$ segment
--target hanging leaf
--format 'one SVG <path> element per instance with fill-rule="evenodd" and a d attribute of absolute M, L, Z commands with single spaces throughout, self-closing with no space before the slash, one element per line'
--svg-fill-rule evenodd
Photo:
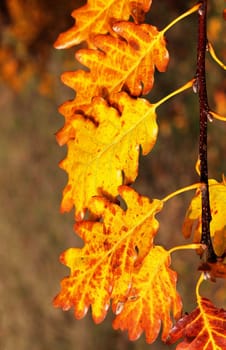
<path fill-rule="evenodd" d="M 85 315 L 89 307 L 92 306 L 92 315 L 95 322 L 98 323 L 102 321 L 106 315 L 112 295 L 116 298 L 123 298 L 128 294 L 131 284 L 131 275 L 134 268 L 134 263 L 140 264 L 153 246 L 153 239 L 158 229 L 159 225 L 154 215 L 161 210 L 163 203 L 156 199 L 152 201 L 145 197 L 139 195 L 132 189 L 123 185 L 119 189 L 119 193 L 126 203 L 128 209 L 124 210 L 117 205 L 112 203 L 105 198 L 101 197 L 95 197 L 90 200 L 90 211 L 95 216 L 98 221 L 83 221 L 76 224 L 75 229 L 79 236 L 83 239 L 85 244 L 83 248 L 71 248 L 61 255 L 61 262 L 66 265 L 71 269 L 71 274 L 62 281 L 62 289 L 53 302 L 56 307 L 62 307 L 65 311 L 74 306 L 75 312 L 75 317 L 79 319 Z M 175 275 L 170 276 L 175 280 Z M 168 278 L 165 283 L 167 287 Z M 168 274 L 165 272 L 165 278 Z"/>
<path fill-rule="evenodd" d="M 148 12 L 152 2 L 152 0 L 137 0 L 133 1 L 123 0 L 98 0 L 100 1 L 93 0 L 89 0 L 87 4 L 77 9 L 72 12 L 72 17 L 76 20 L 76 24 L 70 29 L 65 32 L 60 34 L 54 46 L 59 49 L 68 48 L 77 45 L 83 41 L 90 42 L 90 35 L 94 33 L 106 33 L 110 31 L 112 21 L 121 20 L 128 20 L 131 14 L 133 16 L 135 21 L 138 22 L 143 21 L 145 12 Z"/>
<path fill-rule="evenodd" d="M 218 183 L 217 181 L 212 179 L 213 180 L 209 180 L 210 204 L 211 213 L 212 219 L 210 223 L 210 232 L 215 253 L 220 257 L 226 252 L 226 219 L 225 215 L 226 209 L 226 184 L 224 179 L 222 183 Z M 185 217 L 185 220 L 183 226 L 183 232 L 185 239 L 193 235 L 193 240 L 195 243 L 199 243 L 201 239 L 201 234 L 202 230 L 201 225 L 201 191 L 199 188 L 192 200 Z"/>
<path fill-rule="evenodd" d="M 170 332 L 168 340 L 168 344 L 172 344 L 182 338 L 185 339 L 177 345 L 176 350 L 196 350 L 200 349 L 213 350 L 222 350 L 226 349 L 226 310 L 215 307 L 210 300 L 199 296 L 198 307 L 188 315 L 183 316 L 175 325 Z"/>
<path fill-rule="evenodd" d="M 155 341 L 160 331 L 162 324 L 162 340 L 165 341 L 172 326 L 171 312 L 176 319 L 180 316 L 182 306 L 180 297 L 176 290 L 176 282 L 177 278 L 176 273 L 169 268 L 170 262 L 170 254 L 160 246 L 156 246 L 150 250 L 149 254 L 145 258 L 141 266 L 139 264 L 132 275 L 132 285 L 127 300 L 123 303 L 119 300 L 117 304 L 113 304 L 113 309 L 117 315 L 113 323 L 113 329 L 128 330 L 129 340 L 137 340 L 143 332 L 145 332 L 147 344 Z"/>
<path fill-rule="evenodd" d="M 118 109 L 109 106 L 105 100 L 99 97 L 93 99 L 92 107 L 87 105 L 88 115 L 76 114 L 71 119 L 69 128 L 67 127 L 60 131 L 57 136 L 59 143 L 67 142 L 68 146 L 68 153 L 66 159 L 62 161 L 60 165 L 68 174 L 68 184 L 64 190 L 62 203 L 61 207 L 62 211 L 69 211 L 73 205 L 76 207 L 76 217 L 78 220 L 82 218 L 89 201 L 92 196 L 99 195 L 106 195 L 114 199 L 118 194 L 118 186 L 125 184 L 129 184 L 135 180 L 138 170 L 138 160 L 140 152 L 140 145 L 142 148 L 142 154 L 145 155 L 150 152 L 154 145 L 156 140 L 158 129 L 156 122 L 155 105 L 152 105 L 143 99 L 133 99 L 125 93 L 122 93 L 111 96 L 110 101 Z"/>
<path fill-rule="evenodd" d="M 158 31 L 156 27 L 145 24 L 139 25 L 129 22 L 118 22 L 113 25 L 114 30 L 120 37 L 114 37 L 110 35 L 98 35 L 94 36 L 92 42 L 96 49 L 82 49 L 77 51 L 76 56 L 77 60 L 89 69 L 89 71 L 79 70 L 72 72 L 67 72 L 62 75 L 62 82 L 76 91 L 76 98 L 74 102 L 75 106 L 79 106 L 90 102 L 93 96 L 104 96 L 114 92 L 119 92 L 125 86 L 132 96 L 139 96 L 142 94 L 147 94 L 152 88 L 154 81 L 154 77 L 155 67 L 163 73 L 166 69 L 169 61 L 169 57 L 164 37 L 162 33 Z"/>
<path fill-rule="evenodd" d="M 205 262 L 200 265 L 198 269 L 199 271 L 203 271 L 205 274 L 206 278 L 211 280 L 211 281 L 215 282 L 217 278 L 225 278 L 226 280 L 226 262 L 224 263 L 223 259 L 218 259 L 219 261 L 213 263 L 209 262 Z"/>

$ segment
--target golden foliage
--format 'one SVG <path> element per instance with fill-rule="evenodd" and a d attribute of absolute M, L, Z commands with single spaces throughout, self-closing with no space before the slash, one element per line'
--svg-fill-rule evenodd
<path fill-rule="evenodd" d="M 76 24 L 71 28 L 65 32 L 60 34 L 54 46 L 59 49 L 66 48 L 79 44 L 83 41 L 90 42 L 90 38 L 94 33 L 103 34 L 108 32 L 112 32 L 111 24 L 118 20 L 128 20 L 131 14 L 136 21 L 140 22 L 140 16 L 143 20 L 143 14 L 149 10 L 152 0 L 137 0 L 133 1 L 123 0 L 107 0 L 109 1 L 101 0 L 98 1 L 94 0 L 89 0 L 87 4 L 72 12 L 72 17 L 76 20 Z"/>
<path fill-rule="evenodd" d="M 226 95 L 224 91 L 219 89 L 219 90 L 215 92 L 214 97 L 214 99 L 216 107 L 216 112 L 220 115 L 225 115 L 226 98 Z M 225 84 L 226 86 L 226 82 L 225 80 Z"/>
<path fill-rule="evenodd" d="M 215 307 L 210 300 L 199 296 L 198 301 L 198 307 L 188 315 L 183 316 L 175 325 L 172 329 L 169 336 L 168 343 L 172 344 L 173 343 L 182 338 L 185 339 L 177 345 L 176 350 L 196 350 L 200 349 L 213 350 L 222 350 L 226 348 L 226 310 Z"/>
<path fill-rule="evenodd" d="M 215 253 L 220 257 L 226 252 L 226 224 L 225 220 L 226 202 L 226 185 L 224 179 L 220 184 L 214 179 L 209 180 L 210 201 L 211 213 L 212 219 L 210 223 L 210 232 Z M 194 243 L 199 243 L 201 239 L 201 234 L 202 230 L 201 223 L 201 188 L 197 190 L 195 195 L 191 202 L 186 214 L 183 226 L 183 233 L 186 238 L 190 237 L 192 234 Z"/>
<path fill-rule="evenodd" d="M 88 206 L 89 201 L 92 196 L 99 195 L 106 195 L 114 199 L 118 194 L 118 186 L 124 184 L 128 184 L 134 181 L 138 172 L 138 160 L 141 146 L 143 155 L 147 154 L 151 150 L 155 143 L 158 129 L 156 122 L 155 105 L 152 105 L 143 99 L 133 99 L 124 92 L 110 96 L 110 101 L 111 105 L 117 106 L 117 109 L 112 107 L 102 98 L 98 97 L 93 100 L 92 104 L 83 108 L 84 114 L 75 113 L 69 124 L 64 127 L 57 135 L 58 141 L 61 144 L 67 141 L 68 149 L 68 156 L 62 161 L 60 165 L 68 174 L 68 183 L 64 191 L 62 203 L 61 207 L 62 211 L 68 211 L 75 205 L 77 219 L 83 218 L 85 210 Z M 88 110 L 88 115 L 86 116 L 86 107 Z"/>
<path fill-rule="evenodd" d="M 119 193 L 124 200 L 127 206 L 126 210 L 102 197 L 92 197 L 89 207 L 91 212 L 98 220 L 96 221 L 83 221 L 79 222 L 75 225 L 75 229 L 79 236 L 83 239 L 85 244 L 82 249 L 76 248 L 71 248 L 61 255 L 61 262 L 68 266 L 71 270 L 71 275 L 62 281 L 62 289 L 59 295 L 54 299 L 54 305 L 62 308 L 66 310 L 72 307 L 75 307 L 75 316 L 79 318 L 83 317 L 86 313 L 89 307 L 92 306 L 92 315 L 95 322 L 98 323 L 104 319 L 110 304 L 110 299 L 121 299 L 128 295 L 132 281 L 132 275 L 135 264 L 140 265 L 145 257 L 153 246 L 153 239 L 158 229 L 159 225 L 154 215 L 161 210 L 163 203 L 157 199 L 152 201 L 145 197 L 139 195 L 132 189 L 123 185 L 119 189 Z"/>
<path fill-rule="evenodd" d="M 198 270 L 201 271 L 203 271 L 206 277 L 207 278 L 214 282 L 216 282 L 216 279 L 219 278 L 226 278 L 226 260 L 224 264 L 224 259 L 220 259 L 220 257 L 217 262 L 212 262 L 214 263 L 208 262 L 203 263 L 199 266 Z"/>
<path fill-rule="evenodd" d="M 76 91 L 76 96 L 74 104 L 77 108 L 85 103 L 89 103 L 94 96 L 101 96 L 106 97 L 109 93 L 121 91 L 123 87 L 130 91 L 130 95 L 137 96 L 148 93 L 152 88 L 154 81 L 154 75 L 155 67 L 162 72 L 166 70 L 169 59 L 168 51 L 165 46 L 166 44 L 163 35 L 153 26 L 145 24 L 139 25 L 128 22 L 118 22 L 113 25 L 113 29 L 120 37 L 114 37 L 111 35 L 97 35 L 93 37 L 92 42 L 95 49 L 81 49 L 76 52 L 76 57 L 78 61 L 89 69 L 89 71 L 79 70 L 72 72 L 67 72 L 62 75 L 62 82 Z"/>
<path fill-rule="evenodd" d="M 182 306 L 180 297 L 176 290 L 176 273 L 169 268 L 170 262 L 170 258 L 169 253 L 160 246 L 156 246 L 150 250 L 149 254 L 145 258 L 141 266 L 137 266 L 132 275 L 132 283 L 130 291 L 127 298 L 120 308 L 119 312 L 113 323 L 113 328 L 124 330 L 128 330 L 130 340 L 137 340 L 144 330 L 147 343 L 153 343 L 159 334 L 162 323 L 162 340 L 165 341 L 172 326 L 171 311 L 176 319 L 180 316 Z M 117 314 L 117 304 L 114 308 Z"/>
<path fill-rule="evenodd" d="M 31 43 L 40 33 L 41 28 L 48 22 L 48 15 L 44 10 L 43 12 L 42 6 L 38 5 L 38 2 L 31 1 L 15 0 L 8 0 L 7 5 L 10 15 L 12 23 L 10 29 L 16 38 L 17 38 L 21 41 L 27 44 L 31 44 Z"/>
<path fill-rule="evenodd" d="M 71 11 L 74 6 L 74 0 L 69 0 L 66 2 L 51 0 L 33 0 L 29 1 L 19 0 L 4 0 L 2 6 L 0 6 L 0 79 L 16 92 L 20 91 L 27 87 L 32 82 L 36 81 L 41 84 L 38 87 L 40 94 L 52 96 L 53 90 L 53 75 L 52 71 L 49 67 L 50 56 L 52 53 L 52 43 L 55 39 L 60 29 L 65 27 L 67 21 L 66 12 Z"/>
<path fill-rule="evenodd" d="M 155 341 L 162 325 L 162 340 L 166 341 L 172 325 L 172 317 L 176 318 L 180 317 L 182 305 L 180 296 L 176 290 L 177 275 L 170 267 L 170 253 L 183 247 L 177 247 L 168 252 L 162 246 L 154 246 L 153 241 L 159 226 L 155 216 L 162 208 L 164 202 L 175 194 L 168 195 L 163 201 L 156 199 L 152 201 L 140 195 L 126 185 L 133 183 L 138 174 L 138 162 L 140 153 L 147 155 L 155 144 L 158 130 L 155 109 L 169 98 L 193 85 L 194 79 L 156 103 L 151 104 L 138 96 L 148 93 L 153 88 L 155 68 L 164 73 L 168 64 L 169 58 L 164 33 L 180 20 L 201 8 L 199 3 L 170 23 L 164 30 L 160 31 L 154 26 L 143 23 L 145 14 L 151 6 L 151 1 L 89 0 L 86 5 L 76 10 L 72 14 L 76 21 L 73 27 L 60 35 L 55 44 L 56 48 L 66 48 L 86 41 L 86 48 L 80 49 L 76 52 L 77 61 L 86 68 L 72 72 L 67 72 L 62 75 L 62 81 L 76 92 L 75 99 L 64 103 L 59 110 L 65 118 L 65 126 L 56 134 L 59 145 L 68 144 L 68 155 L 59 165 L 68 173 L 68 182 L 64 190 L 61 206 L 61 211 L 68 211 L 75 207 L 75 230 L 84 242 L 83 248 L 72 248 L 61 254 L 61 262 L 71 269 L 70 275 L 62 280 L 60 293 L 54 298 L 54 305 L 65 310 L 74 308 L 75 317 L 82 318 L 91 306 L 93 320 L 98 323 L 104 319 L 111 304 L 116 317 L 113 324 L 114 329 L 128 330 L 130 340 L 136 340 L 144 331 L 148 344 Z M 226 251 L 226 241 L 223 214 L 225 210 L 225 183 L 220 184 L 210 179 L 210 196 L 212 213 L 211 232 L 215 251 L 221 257 Z M 194 241 L 199 243 L 201 238 L 201 212 L 200 185 L 187 213 L 183 230 L 185 237 L 190 236 L 194 227 Z M 199 305 L 195 315 L 200 312 L 196 329 L 201 328 L 200 333 L 194 335 L 199 340 L 203 329 L 209 336 L 215 329 L 215 322 L 211 323 L 211 309 L 204 299 L 198 298 Z M 177 323 L 174 337 L 174 327 L 170 334 L 170 341 L 181 338 L 181 330 Z M 220 271 L 208 266 L 215 278 Z M 192 342 L 185 332 L 186 341 L 185 346 Z M 180 193 L 195 185 L 174 192 Z M 127 21 L 131 15 L 135 22 Z M 205 337 L 203 343 L 209 340 Z"/>

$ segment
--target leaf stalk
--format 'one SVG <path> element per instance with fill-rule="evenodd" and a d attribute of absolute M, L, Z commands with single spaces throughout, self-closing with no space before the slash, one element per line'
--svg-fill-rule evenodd
<path fill-rule="evenodd" d="M 196 183 L 179 189 L 177 190 L 172 193 L 171 193 L 162 199 L 163 202 L 166 202 L 176 196 L 182 193 L 195 189 L 199 188 L 201 184 L 200 183 Z"/>
<path fill-rule="evenodd" d="M 210 54 L 214 60 L 222 69 L 226 70 L 226 66 L 217 56 L 211 43 L 209 41 L 208 46 L 208 50 Z"/>
<path fill-rule="evenodd" d="M 173 254 L 171 253 L 182 250 L 192 250 L 201 249 L 205 250 L 206 248 L 206 246 L 200 243 L 194 243 L 192 244 L 176 246 L 172 248 L 169 250 L 169 254 Z"/>
<path fill-rule="evenodd" d="M 196 287 L 196 296 L 198 303 L 200 300 L 200 294 L 199 289 L 200 291 L 200 287 L 203 281 L 205 280 L 204 273 L 201 273 L 201 274 L 197 282 Z"/>
<path fill-rule="evenodd" d="M 170 24 L 166 26 L 161 32 L 163 35 L 177 23 L 183 19 L 190 15 L 198 10 L 201 3 L 200 2 L 194 6 L 184 13 L 176 18 L 176 19 L 169 23 Z"/>
<path fill-rule="evenodd" d="M 193 79 L 191 80 L 176 90 L 166 96 L 157 102 L 155 104 L 155 108 L 157 108 L 162 104 L 166 102 L 168 100 L 178 94 L 181 93 L 186 90 L 192 87 L 195 81 L 195 79 Z"/>

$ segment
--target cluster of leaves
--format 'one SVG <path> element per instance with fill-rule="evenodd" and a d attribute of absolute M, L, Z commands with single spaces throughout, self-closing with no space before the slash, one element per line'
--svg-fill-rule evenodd
<path fill-rule="evenodd" d="M 52 51 L 52 43 L 58 32 L 68 26 L 67 18 L 64 14 L 72 11 L 76 4 L 81 3 L 81 1 L 75 0 L 69 0 L 66 2 L 51 0 L 34 0 L 30 1 L 18 0 L 1 0 L 0 5 L 0 78 L 13 90 L 17 92 L 19 91 L 36 76 L 39 80 L 39 89 L 40 93 L 47 95 L 52 93 L 53 78 L 47 68 L 49 59 Z M 57 28 L 55 25 L 56 21 L 58 24 Z"/>
<path fill-rule="evenodd" d="M 155 26 L 145 23 L 145 15 L 150 9 L 152 0 L 101 0 L 97 1 L 89 0 L 87 4 L 77 9 L 72 13 L 75 23 L 73 27 L 59 36 L 55 44 L 57 48 L 66 48 L 86 42 L 86 48 L 76 50 L 76 60 L 86 68 L 62 74 L 62 82 L 76 91 L 74 99 L 63 104 L 59 110 L 65 119 L 65 124 L 57 134 L 57 139 L 60 145 L 66 144 L 68 148 L 67 156 L 59 165 L 68 173 L 68 182 L 64 190 L 61 206 L 61 212 L 75 210 L 75 231 L 84 242 L 83 248 L 70 248 L 61 255 L 61 262 L 70 268 L 71 274 L 61 281 L 62 291 L 54 298 L 54 306 L 67 310 L 74 306 L 76 319 L 82 318 L 91 306 L 93 319 L 97 323 L 102 322 L 111 306 L 116 316 L 112 326 L 116 329 L 127 330 L 131 340 L 135 340 L 144 332 L 148 343 L 155 342 L 162 326 L 162 340 L 171 343 L 183 337 L 185 339 L 176 349 L 198 349 L 197 345 L 207 349 L 222 349 L 226 347 L 225 311 L 218 309 L 207 299 L 200 297 L 197 286 L 197 308 L 189 315 L 182 316 L 182 300 L 176 288 L 177 274 L 170 266 L 172 252 L 179 249 L 198 249 L 201 255 L 205 247 L 201 244 L 202 223 L 201 202 L 202 183 L 195 184 L 171 194 L 163 199 L 150 199 L 137 193 L 130 185 L 134 182 L 138 174 L 140 154 L 145 155 L 151 151 L 155 144 L 158 133 L 156 109 L 169 98 L 194 85 L 194 79 L 153 105 L 141 96 L 148 93 L 153 87 L 155 70 L 163 72 L 167 69 L 169 54 L 166 47 L 165 32 L 181 19 L 199 10 L 200 4 L 196 5 L 160 31 Z M 165 202 L 175 195 L 192 188 L 197 190 L 186 215 L 183 231 L 185 237 L 193 236 L 196 244 L 172 248 L 169 252 L 161 246 L 155 245 L 155 238 L 160 227 L 155 215 L 163 209 Z M 209 180 L 211 209 L 213 219 L 211 223 L 211 235 L 218 265 L 207 262 L 201 266 L 202 273 L 198 287 L 204 276 L 213 279 L 226 276 L 223 260 L 226 253 L 226 236 L 224 215 L 226 207 L 226 184 L 224 178 L 221 184 L 214 180 Z M 173 327 L 172 316 L 177 322 Z M 214 112 L 212 117 L 219 117 Z"/>

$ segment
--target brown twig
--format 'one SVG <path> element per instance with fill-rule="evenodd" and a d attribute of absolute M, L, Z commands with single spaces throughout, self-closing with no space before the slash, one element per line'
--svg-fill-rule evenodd
<path fill-rule="evenodd" d="M 210 234 L 210 226 L 211 216 L 209 196 L 208 173 L 207 143 L 207 128 L 208 120 L 210 117 L 208 99 L 206 85 L 206 69 L 205 65 L 206 57 L 206 52 L 208 43 L 207 38 L 207 4 L 208 0 L 203 0 L 200 5 L 198 12 L 198 37 L 197 60 L 197 68 L 195 84 L 194 88 L 197 90 L 199 98 L 200 126 L 199 151 L 200 167 L 200 181 L 202 184 L 201 190 L 202 210 L 202 228 L 201 243 L 207 245 L 207 252 L 206 261 L 216 261 L 216 255 L 214 252 Z"/>

